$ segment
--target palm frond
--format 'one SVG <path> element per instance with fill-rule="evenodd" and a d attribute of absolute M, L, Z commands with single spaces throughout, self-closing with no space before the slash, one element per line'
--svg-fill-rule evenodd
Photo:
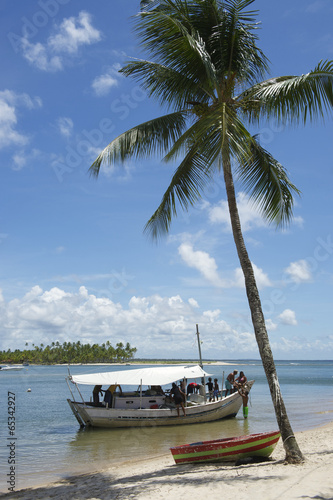
<path fill-rule="evenodd" d="M 244 156 L 242 162 L 240 156 L 238 164 L 237 173 L 247 192 L 259 210 L 268 222 L 273 222 L 277 225 L 283 226 L 291 220 L 293 213 L 293 208 L 294 194 L 300 194 L 299 190 L 293 185 L 289 179 L 285 168 L 269 153 L 263 148 L 259 144 L 256 137 L 253 137 L 250 146 L 250 154 Z"/>
<path fill-rule="evenodd" d="M 206 133 L 207 147 L 203 147 L 202 143 L 194 142 L 175 172 L 158 208 L 146 224 L 145 230 L 154 239 L 168 232 L 173 216 L 177 216 L 177 204 L 182 210 L 187 210 L 190 205 L 194 205 L 202 196 L 202 192 L 207 183 L 211 181 L 213 173 L 217 167 L 217 161 L 219 157 L 221 149 L 221 135 L 220 130 L 211 129 L 210 133 Z"/>
<path fill-rule="evenodd" d="M 263 115 L 266 118 L 273 118 L 280 122 L 295 125 L 302 121 L 304 124 L 309 120 L 311 121 L 319 117 L 323 118 L 333 109 L 333 61 L 325 61 L 319 63 L 315 69 L 304 75 L 298 76 L 286 76 L 270 79 L 254 86 L 243 95 L 244 99 L 251 100 L 258 103 L 258 107 L 259 113 L 251 115 L 251 119 L 256 120 Z"/>
<path fill-rule="evenodd" d="M 185 13 L 179 14 L 179 9 L 176 9 L 178 15 L 171 15 L 159 9 L 153 9 L 152 11 L 146 12 L 136 19 L 136 30 L 139 36 L 142 41 L 142 45 L 151 53 L 155 62 L 172 69 L 187 78 L 196 88 L 199 81 L 211 95 L 218 86 L 217 76 L 208 51 L 206 50 L 205 43 L 198 31 L 194 30 L 186 18 Z M 129 72 L 132 67 L 126 66 L 125 71 Z M 183 8 L 184 10 L 184 2 L 179 2 Z"/>
<path fill-rule="evenodd" d="M 167 151 L 170 145 L 174 143 L 182 133 L 186 125 L 185 113 L 177 112 L 150 120 L 125 132 L 113 140 L 100 154 L 91 166 L 89 170 L 90 174 L 97 177 L 102 163 L 114 164 L 117 162 L 123 162 L 130 157 L 147 157 L 154 152 L 159 152 L 163 154 Z"/>
<path fill-rule="evenodd" d="M 189 101 L 208 102 L 213 96 L 211 86 L 206 87 L 204 82 L 194 81 L 185 74 L 174 69 L 158 63 L 142 60 L 133 60 L 119 71 L 126 76 L 131 76 L 140 83 L 140 84 L 147 92 L 149 97 L 153 96 L 162 104 L 172 104 L 175 109 L 181 109 L 185 107 Z"/>
<path fill-rule="evenodd" d="M 255 32 L 259 26 L 255 19 L 258 11 L 244 11 L 244 9 L 254 2 L 253 0 L 237 1 L 232 0 L 230 1 L 222 2 L 223 7 L 220 11 L 220 18 L 211 36 L 210 45 L 210 49 L 214 54 L 213 61 L 220 75 L 236 75 L 236 79 L 239 85 L 249 84 L 253 84 L 264 77 L 268 70 L 268 60 L 261 50 L 257 46 L 256 42 L 258 38 Z"/>
<path fill-rule="evenodd" d="M 215 159 L 215 155 L 220 153 L 221 147 L 221 108 L 221 104 L 212 111 L 208 109 L 207 112 L 202 115 L 200 119 L 196 120 L 173 144 L 164 158 L 164 161 L 174 161 L 181 155 L 186 155 L 190 149 L 192 153 L 204 150 L 207 158 L 207 163 L 208 167 L 212 162 L 208 159 L 213 156 Z M 219 134 L 219 148 L 216 152 L 216 134 Z"/>

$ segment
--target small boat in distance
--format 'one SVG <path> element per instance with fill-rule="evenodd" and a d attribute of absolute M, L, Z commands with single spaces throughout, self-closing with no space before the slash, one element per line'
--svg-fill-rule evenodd
<path fill-rule="evenodd" d="M 207 462 L 217 462 L 221 461 L 228 462 L 234 462 L 241 458 L 256 457 L 264 457 L 268 458 L 273 452 L 280 437 L 280 431 L 275 431 L 236 437 L 200 442 L 178 446 L 170 448 L 172 454 L 176 464 Z"/>
<path fill-rule="evenodd" d="M 10 371 L 8 370 L 14 371 L 18 371 L 23 369 L 23 366 L 6 365 L 2 366 L 0 366 L 0 370 L 3 371 Z"/>

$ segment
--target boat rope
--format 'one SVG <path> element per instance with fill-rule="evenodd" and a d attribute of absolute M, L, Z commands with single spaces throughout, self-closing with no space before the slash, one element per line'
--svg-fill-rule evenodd
<path fill-rule="evenodd" d="M 291 435 L 287 437 L 283 442 L 284 444 L 288 439 L 292 438 L 295 438 L 295 436 L 293 435 Z"/>

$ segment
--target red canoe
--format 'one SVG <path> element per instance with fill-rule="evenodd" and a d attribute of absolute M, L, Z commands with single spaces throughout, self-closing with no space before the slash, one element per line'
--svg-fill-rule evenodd
<path fill-rule="evenodd" d="M 264 457 L 269 457 L 272 453 L 280 437 L 280 432 L 276 431 L 229 438 L 200 442 L 184 445 L 174 447 L 170 449 L 176 464 L 196 462 L 235 461 L 242 458 L 257 456 Z"/>

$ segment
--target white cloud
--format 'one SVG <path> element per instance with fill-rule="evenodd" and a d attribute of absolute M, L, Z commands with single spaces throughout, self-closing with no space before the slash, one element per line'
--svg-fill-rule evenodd
<path fill-rule="evenodd" d="M 27 160 L 24 154 L 25 153 L 20 152 L 13 155 L 13 170 L 21 170 L 26 164 Z"/>
<path fill-rule="evenodd" d="M 312 276 L 309 264 L 306 260 L 302 259 L 295 262 L 290 263 L 290 264 L 284 271 L 289 277 L 292 282 L 298 283 L 307 282 L 311 281 Z"/>
<path fill-rule="evenodd" d="M 69 293 L 57 287 L 45 291 L 37 284 L 24 296 L 7 302 L 0 289 L 0 317 L 2 332 L 0 340 L 0 350 L 24 348 L 26 342 L 46 345 L 56 341 L 62 342 L 102 343 L 108 340 L 114 345 L 118 342 L 128 342 L 138 349 L 137 357 L 179 358 L 194 358 L 198 356 L 195 324 L 199 324 L 202 344 L 202 353 L 205 358 L 222 359 L 258 356 L 258 348 L 251 326 L 239 325 L 236 329 L 221 318 L 225 313 L 221 309 L 207 310 L 200 310 L 196 300 L 192 298 L 185 302 L 181 296 L 163 297 L 157 294 L 149 297 L 141 297 L 133 296 L 125 306 L 114 302 L 108 298 L 99 298 L 91 293 L 82 285 L 77 291 Z M 332 340 L 328 337 L 327 345 L 315 338 L 306 340 L 302 337 L 291 340 L 280 338 L 271 344 L 276 352 L 285 353 L 322 351 L 326 348 L 332 350 Z M 286 309 L 279 318 L 286 324 L 296 325 L 294 312 Z M 269 319 L 266 327 L 273 331 L 277 326 Z"/>
<path fill-rule="evenodd" d="M 32 149 L 31 151 L 27 152 L 23 149 L 14 154 L 12 158 L 13 160 L 13 164 L 12 166 L 13 170 L 19 171 L 20 170 L 25 166 L 28 161 L 33 160 L 40 156 L 41 152 L 40 151 L 36 149 Z"/>
<path fill-rule="evenodd" d="M 266 323 L 267 330 L 271 331 L 275 331 L 276 330 L 278 325 L 272 321 L 272 320 L 268 318 L 268 319 L 265 320 L 265 325 Z"/>
<path fill-rule="evenodd" d="M 249 201 L 249 197 L 244 193 L 241 192 L 237 194 L 237 204 L 242 227 L 243 232 L 248 231 L 256 227 L 266 227 L 267 225 L 260 213 L 253 204 Z M 208 205 L 209 217 L 210 222 L 216 224 L 222 224 L 226 230 L 231 230 L 230 218 L 227 201 L 222 200 L 215 206 Z"/>
<path fill-rule="evenodd" d="M 54 72 L 63 69 L 64 63 L 64 55 L 69 56 L 73 56 L 77 54 L 81 46 L 86 45 L 90 45 L 101 40 L 101 33 L 91 25 L 91 17 L 89 13 L 81 11 L 77 17 L 72 17 L 65 19 L 57 29 L 57 33 L 50 36 L 44 44 L 39 42 L 34 44 L 29 41 L 27 37 L 22 38 L 21 48 L 24 56 L 31 64 L 44 71 Z"/>
<path fill-rule="evenodd" d="M 203 251 L 195 251 L 192 246 L 188 243 L 182 243 L 178 249 L 179 254 L 182 258 L 185 263 L 190 267 L 197 269 L 202 275 L 206 279 L 215 286 L 222 286 L 223 283 L 218 274 L 216 262 L 214 258 L 210 257 L 208 253 Z"/>
<path fill-rule="evenodd" d="M 81 45 L 89 45 L 97 42 L 101 40 L 101 33 L 91 25 L 91 15 L 85 11 L 81 11 L 76 19 L 74 16 L 67 19 L 64 19 L 59 28 L 59 32 L 48 39 L 48 46 L 55 52 L 66 52 L 72 54 L 77 53 Z"/>
<path fill-rule="evenodd" d="M 296 326 L 297 324 L 297 322 L 295 312 L 289 309 L 285 309 L 279 316 L 279 318 L 283 324 L 288 325 Z"/>
<path fill-rule="evenodd" d="M 272 284 L 268 276 L 262 269 L 258 267 L 253 263 L 252 264 L 252 265 L 257 285 L 259 289 L 272 286 Z M 243 272 L 241 268 L 237 268 L 235 271 L 235 282 L 234 286 L 243 287 L 245 287 L 245 281 Z"/>
<path fill-rule="evenodd" d="M 110 69 L 109 71 L 95 78 L 92 83 L 92 87 L 96 95 L 99 97 L 107 95 L 112 87 L 118 86 L 119 82 L 119 75 L 116 69 Z"/>
<path fill-rule="evenodd" d="M 198 308 L 199 306 L 198 302 L 194 299 L 193 298 L 189 298 L 188 303 L 189 301 L 190 306 L 194 308 Z"/>
<path fill-rule="evenodd" d="M 231 333 L 231 328 L 218 318 L 220 312 L 206 312 L 202 317 L 198 311 L 198 303 L 193 299 L 184 302 L 180 296 L 164 297 L 157 295 L 149 297 L 132 297 L 126 308 L 108 298 L 99 298 L 92 294 L 82 285 L 76 293 L 69 293 L 57 287 L 44 291 L 38 286 L 34 286 L 22 299 L 12 299 L 9 303 L 0 300 L 0 318 L 4 334 L 0 339 L 1 349 L 23 346 L 26 341 L 46 345 L 58 340 L 62 342 L 79 340 L 83 343 L 101 343 L 108 339 L 114 344 L 120 341 L 127 341 L 145 353 L 157 353 L 174 357 L 179 351 L 181 358 L 183 350 L 194 344 L 195 334 L 195 324 L 199 319 L 203 332 L 207 324 L 207 340 L 215 329 L 220 332 Z M 214 319 L 214 325 L 212 325 L 212 314 Z M 206 340 L 210 344 L 214 341 Z"/>
<path fill-rule="evenodd" d="M 189 243 L 182 243 L 177 250 L 179 254 L 185 263 L 190 267 L 198 270 L 205 279 L 216 287 L 227 288 L 244 288 L 245 284 L 244 275 L 241 268 L 235 269 L 231 276 L 222 278 L 219 276 L 218 267 L 214 258 L 204 251 L 194 250 L 192 245 Z M 272 284 L 267 274 L 263 270 L 252 263 L 256 281 L 259 289 L 272 286 Z"/>
<path fill-rule="evenodd" d="M 73 122 L 71 118 L 65 117 L 59 117 L 57 121 L 57 126 L 62 136 L 69 137 L 72 135 L 73 129 Z"/>
<path fill-rule="evenodd" d="M 25 146 L 29 141 L 28 136 L 22 133 L 17 130 L 18 116 L 18 108 L 23 107 L 30 109 L 36 108 L 41 106 L 41 100 L 38 98 L 32 98 L 27 94 L 23 93 L 21 94 L 8 90 L 0 91 L 0 149 L 4 147 L 12 145 L 19 146 Z"/>
<path fill-rule="evenodd" d="M 31 44 L 27 38 L 22 38 L 22 47 L 23 55 L 28 62 L 34 66 L 43 71 L 55 72 L 61 70 L 63 67 L 62 59 L 58 56 L 50 56 L 49 52 L 46 46 L 45 46 L 40 43 Z"/>

